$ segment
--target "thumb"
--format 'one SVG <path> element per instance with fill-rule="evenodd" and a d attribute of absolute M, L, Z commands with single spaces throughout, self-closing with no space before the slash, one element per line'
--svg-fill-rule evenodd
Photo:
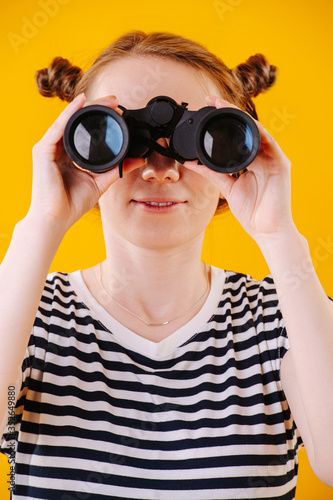
<path fill-rule="evenodd" d="M 101 174 L 93 174 L 95 182 L 98 188 L 101 195 L 107 190 L 109 186 L 119 179 L 119 170 L 118 165 L 110 170 L 105 172 Z M 123 175 L 124 175 L 136 169 L 145 164 L 145 159 L 141 157 L 135 158 L 125 158 L 123 161 Z"/>
<path fill-rule="evenodd" d="M 221 198 L 225 198 L 227 201 L 229 196 L 236 179 L 230 175 L 225 173 L 217 172 L 209 168 L 204 165 L 199 165 L 196 160 L 194 161 L 185 161 L 184 166 L 210 180 L 219 190 L 221 194 Z"/>

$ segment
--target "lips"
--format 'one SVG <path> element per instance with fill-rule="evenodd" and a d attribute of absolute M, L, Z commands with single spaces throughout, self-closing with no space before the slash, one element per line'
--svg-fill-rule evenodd
<path fill-rule="evenodd" d="M 168 206 L 176 204 L 176 202 L 159 202 L 161 203 L 157 202 L 147 201 L 145 202 L 143 203 L 145 203 L 152 206 L 160 206 L 158 207 L 164 206 Z"/>
<path fill-rule="evenodd" d="M 178 205 L 181 205 L 186 203 L 186 201 L 173 200 L 165 199 L 144 199 L 134 200 L 134 199 L 130 201 L 132 202 L 143 207 L 143 208 L 147 208 L 149 210 L 157 210 L 162 211 L 171 210 Z"/>
<path fill-rule="evenodd" d="M 186 203 L 186 201 L 183 201 L 171 199 L 164 199 L 150 198 L 148 199 L 138 199 L 134 200 L 134 199 L 131 200 L 132 202 L 148 204 L 154 206 L 166 206 L 175 204 Z"/>

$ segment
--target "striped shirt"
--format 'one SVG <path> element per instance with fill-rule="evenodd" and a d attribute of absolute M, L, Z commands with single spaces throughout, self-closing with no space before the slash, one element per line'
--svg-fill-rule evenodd
<path fill-rule="evenodd" d="M 49 274 L 45 286 L 22 368 L 22 386 L 16 406 L 15 433 L 5 432 L 1 442 L 2 451 L 10 453 L 15 442 L 15 488 L 12 499 L 93 500 L 120 499 L 186 500 L 241 499 L 294 499 L 298 465 L 297 453 L 302 441 L 282 390 L 280 376 L 281 361 L 289 345 L 272 277 L 257 281 L 246 275 L 222 270 L 211 266 L 212 283 L 209 296 L 198 314 L 184 326 L 157 344 L 132 332 L 113 318 L 94 298 L 84 283 L 81 272 Z"/>

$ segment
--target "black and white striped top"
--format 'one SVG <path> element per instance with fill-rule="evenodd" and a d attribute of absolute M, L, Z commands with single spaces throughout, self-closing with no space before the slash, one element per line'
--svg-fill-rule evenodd
<path fill-rule="evenodd" d="M 297 452 L 302 442 L 282 390 L 279 372 L 282 358 L 289 345 L 271 276 L 257 282 L 248 276 L 212 267 L 212 284 L 210 293 L 200 312 L 184 326 L 163 341 L 154 343 L 137 335 L 112 318 L 90 294 L 79 271 L 70 274 L 53 272 L 48 277 L 23 365 L 23 382 L 16 408 L 16 434 L 5 434 L 1 442 L 2 450 L 8 452 L 14 440 L 16 450 L 15 499 L 94 500 L 119 499 L 185 500 L 242 499 L 294 499 L 297 474 Z"/>

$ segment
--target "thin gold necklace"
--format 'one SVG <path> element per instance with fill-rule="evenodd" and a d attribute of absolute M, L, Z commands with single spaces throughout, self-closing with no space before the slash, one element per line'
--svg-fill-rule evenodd
<path fill-rule="evenodd" d="M 199 304 L 206 294 L 209 289 L 209 284 L 210 286 L 207 269 L 206 271 L 207 286 L 204 293 L 194 305 L 183 313 L 177 316 L 170 320 L 165 321 L 161 323 L 152 323 L 148 322 L 143 318 L 129 310 L 114 298 L 103 284 L 102 275 L 102 262 L 99 265 L 99 278 L 101 285 L 103 289 L 112 299 L 115 302 L 123 309 L 129 313 L 133 316 L 140 320 L 148 326 L 152 326 L 156 327 L 160 326 L 164 326 L 184 316 L 195 308 Z"/>

